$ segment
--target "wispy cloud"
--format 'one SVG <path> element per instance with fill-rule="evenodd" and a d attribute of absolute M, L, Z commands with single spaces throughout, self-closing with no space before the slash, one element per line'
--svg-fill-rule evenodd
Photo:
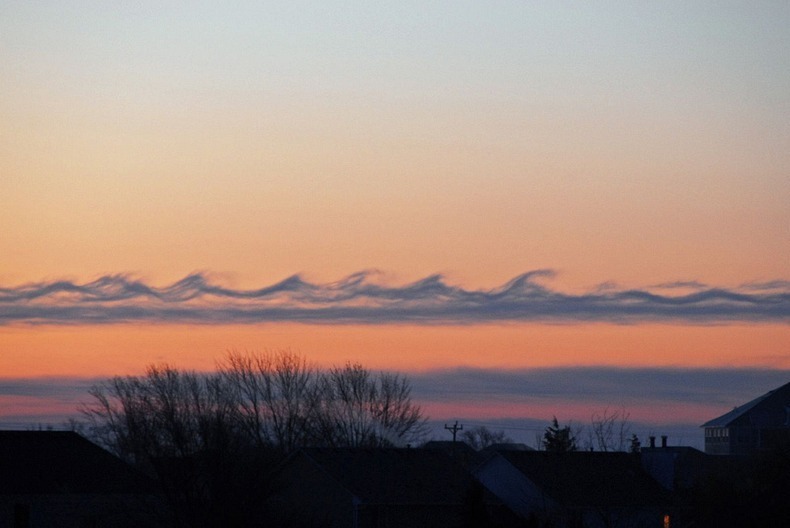
<path fill-rule="evenodd" d="M 275 284 L 255 289 L 235 289 L 216 284 L 205 274 L 192 274 L 170 285 L 158 287 L 126 275 L 108 275 L 86 284 L 65 280 L 0 287 L 0 324 L 95 324 L 132 322 L 212 324 L 249 324 L 275 322 L 346 324 L 472 324 L 527 321 L 564 323 L 583 322 L 608 322 L 619 323 L 664 322 L 699 324 L 739 322 L 790 322 L 790 283 L 781 280 L 735 288 L 716 288 L 693 282 L 681 282 L 628 290 L 611 284 L 579 294 L 563 292 L 544 283 L 555 274 L 549 270 L 537 270 L 522 274 L 496 288 L 474 290 L 451 284 L 441 275 L 432 275 L 408 284 L 394 285 L 381 282 L 376 271 L 359 272 L 333 283 L 313 283 L 295 275 Z"/>

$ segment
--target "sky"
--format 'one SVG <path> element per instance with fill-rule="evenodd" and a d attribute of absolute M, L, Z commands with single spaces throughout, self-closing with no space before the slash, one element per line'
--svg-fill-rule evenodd
<path fill-rule="evenodd" d="M 148 364 L 166 362 L 186 369 L 209 370 L 230 350 L 293 350 L 322 367 L 354 360 L 373 369 L 397 370 L 413 377 L 416 396 L 432 419 L 504 424 L 542 423 L 554 416 L 582 423 L 605 408 L 626 408 L 635 422 L 655 431 L 682 423 L 693 427 L 790 380 L 790 5 L 786 2 L 416 2 L 378 3 L 329 0 L 322 2 L 0 2 L 0 426 L 58 421 L 73 410 L 95 379 L 143 372 Z M 656 397 L 639 391 L 649 381 Z"/>

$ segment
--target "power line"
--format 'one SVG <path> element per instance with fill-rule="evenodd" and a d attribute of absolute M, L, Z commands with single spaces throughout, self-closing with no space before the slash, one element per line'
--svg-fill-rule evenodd
<path fill-rule="evenodd" d="M 506 425 L 500 424 L 488 423 L 473 421 L 465 421 L 466 425 L 479 426 L 507 430 L 532 431 L 544 431 L 546 427 L 542 426 L 535 426 L 531 427 L 521 426 Z M 444 428 L 447 428 L 446 424 Z"/>
<path fill-rule="evenodd" d="M 444 428 L 452 433 L 453 437 L 453 443 L 457 442 L 456 441 L 456 438 L 457 432 L 463 430 L 463 425 L 459 425 L 457 419 L 454 424 L 455 425 L 449 426 L 445 423 Z"/>

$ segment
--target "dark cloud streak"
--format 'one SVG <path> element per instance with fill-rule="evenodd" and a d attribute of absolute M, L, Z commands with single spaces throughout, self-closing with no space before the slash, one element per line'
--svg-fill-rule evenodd
<path fill-rule="evenodd" d="M 419 399 L 441 401 L 474 401 L 487 398 L 511 401 L 541 401 L 564 400 L 595 402 L 616 407 L 624 402 L 659 404 L 670 406 L 694 403 L 729 406 L 742 403 L 790 381 L 790 370 L 750 368 L 666 368 L 662 367 L 622 368 L 603 366 L 566 367 L 511 369 L 458 368 L 410 374 L 415 394 Z"/>
<path fill-rule="evenodd" d="M 0 397 L 7 396 L 13 396 L 56 399 L 61 400 L 73 400 L 86 395 L 91 386 L 103 380 L 99 378 L 61 377 L 36 377 L 34 378 L 0 378 Z"/>
<path fill-rule="evenodd" d="M 623 324 L 646 322 L 665 322 L 699 324 L 720 324 L 736 322 L 790 322 L 790 282 L 779 280 L 732 289 L 709 287 L 692 281 L 658 285 L 653 289 L 666 290 L 679 285 L 693 290 L 676 296 L 657 293 L 649 289 L 624 289 L 611 285 L 580 294 L 564 293 L 540 282 L 554 275 L 550 270 L 537 270 L 523 274 L 496 288 L 488 290 L 471 290 L 449 284 L 442 275 L 433 275 L 409 284 L 393 286 L 376 282 L 376 272 L 360 272 L 333 283 L 311 283 L 296 275 L 270 286 L 249 290 L 227 288 L 214 283 L 205 274 L 192 274 L 168 286 L 156 287 L 124 275 L 109 275 L 84 284 L 64 280 L 0 288 L 0 325 L 17 323 L 38 324 L 107 324 L 133 322 L 207 324 L 249 324 L 275 322 L 296 322 L 318 324 L 477 324 L 504 322 L 547 322 L 551 323 L 604 322 Z"/>
<path fill-rule="evenodd" d="M 564 405 L 572 404 L 586 407 L 590 413 L 623 408 L 630 414 L 633 428 L 644 439 L 647 434 L 671 434 L 674 441 L 696 442 L 701 449 L 702 436 L 699 427 L 701 423 L 790 381 L 790 370 L 751 368 L 620 368 L 606 366 L 517 369 L 456 368 L 413 373 L 405 373 L 412 385 L 412 396 L 417 403 L 430 408 L 432 404 L 458 404 L 460 413 L 466 403 L 499 402 L 512 410 L 512 415 L 477 419 L 494 428 L 505 427 L 511 436 L 521 436 L 528 441 L 546 426 L 550 417 L 541 415 L 547 407 L 556 409 L 555 413 L 561 413 Z M 70 417 L 80 418 L 78 408 L 91 400 L 88 388 L 103 380 L 95 378 L 65 377 L 0 378 L 0 405 L 5 401 L 6 407 L 0 406 L 0 427 L 28 428 L 41 423 L 62 424 Z M 678 424 L 674 412 L 685 405 L 697 406 L 701 413 L 695 422 Z M 36 408 L 14 412 L 13 399 L 20 398 L 36 398 Z M 639 408 L 651 407 L 660 409 L 659 418 L 639 415 Z M 474 425 L 475 419 L 463 415 L 456 417 L 467 425 Z M 444 434 L 442 417 L 435 417 L 438 434 Z M 534 412 L 529 412 L 530 404 L 536 404 Z M 567 422 L 569 416 L 559 416 Z"/>

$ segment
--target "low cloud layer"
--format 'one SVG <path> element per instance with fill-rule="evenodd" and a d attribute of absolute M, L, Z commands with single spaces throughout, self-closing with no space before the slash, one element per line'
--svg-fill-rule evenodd
<path fill-rule="evenodd" d="M 565 293 L 544 283 L 554 275 L 549 269 L 527 272 L 494 289 L 474 290 L 451 284 L 441 275 L 433 275 L 406 285 L 392 285 L 380 282 L 376 272 L 360 272 L 333 283 L 312 283 L 296 275 L 273 285 L 247 290 L 228 288 L 214 282 L 205 274 L 193 274 L 171 285 L 158 287 L 125 275 L 109 275 L 84 284 L 66 280 L 0 287 L 0 324 L 104 324 L 138 322 L 204 324 L 248 324 L 278 322 L 342 324 L 476 324 L 503 322 L 605 322 L 618 323 L 665 322 L 697 324 L 715 324 L 737 322 L 790 322 L 790 282 L 749 283 L 739 288 L 717 288 L 694 282 L 680 282 L 637 289 L 626 289 L 610 284 L 579 294 Z"/>
<path fill-rule="evenodd" d="M 527 369 L 481 369 L 459 368 L 406 374 L 412 386 L 412 398 L 427 409 L 438 438 L 445 438 L 446 432 L 442 426 L 450 418 L 431 414 L 430 410 L 453 409 L 454 417 L 468 427 L 485 425 L 493 429 L 505 429 L 508 435 L 521 441 L 532 442 L 536 433 L 542 432 L 553 413 L 564 422 L 575 419 L 564 414 L 571 407 L 582 409 L 581 421 L 576 417 L 575 424 L 584 425 L 593 412 L 624 410 L 629 413 L 632 430 L 645 440 L 648 434 L 670 434 L 673 443 L 681 442 L 702 448 L 700 424 L 790 381 L 790 370 L 745 368 L 735 369 L 621 368 L 600 366 Z M 79 418 L 78 406 L 91 400 L 87 389 L 101 380 L 94 378 L 47 377 L 43 378 L 0 378 L 0 427 L 27 428 L 42 424 L 60 427 L 71 417 Z M 463 409 L 469 404 L 489 403 L 504 411 L 496 416 L 485 417 L 465 414 Z M 677 415 L 683 416 L 688 423 L 678 421 Z M 688 407 L 691 414 L 679 412 Z"/>
<path fill-rule="evenodd" d="M 743 368 L 738 369 L 666 368 L 622 368 L 602 367 L 571 367 L 511 369 L 458 368 L 413 374 L 409 377 L 419 398 L 428 401 L 451 401 L 458 402 L 486 400 L 542 402 L 555 400 L 586 402 L 592 405 L 616 407 L 626 403 L 630 405 L 641 404 L 676 406 L 687 404 L 702 404 L 727 408 L 747 401 L 790 381 L 790 370 Z"/>

